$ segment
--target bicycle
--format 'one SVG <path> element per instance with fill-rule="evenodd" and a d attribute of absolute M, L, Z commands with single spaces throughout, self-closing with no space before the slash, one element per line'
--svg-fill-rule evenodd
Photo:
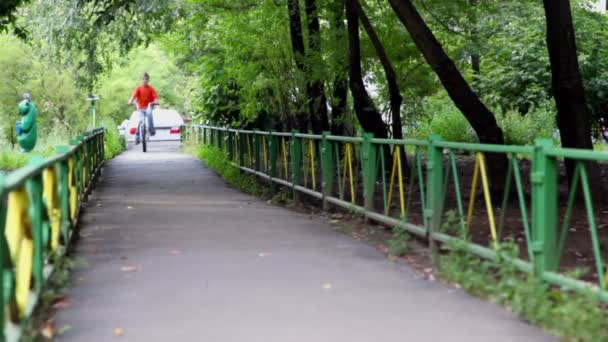
<path fill-rule="evenodd" d="M 148 123 L 152 118 L 154 106 L 158 104 L 155 103 L 150 103 L 143 116 L 143 121 L 140 116 L 139 124 L 137 128 L 138 130 L 138 136 L 136 137 L 142 144 L 142 149 L 144 153 L 147 152 L 147 145 L 150 140 L 150 133 Z"/>

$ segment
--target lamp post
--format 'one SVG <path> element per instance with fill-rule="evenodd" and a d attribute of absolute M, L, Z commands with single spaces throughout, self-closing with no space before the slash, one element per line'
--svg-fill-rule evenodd
<path fill-rule="evenodd" d="M 92 125 L 91 129 L 95 129 L 96 127 L 96 106 L 97 100 L 98 102 L 100 98 L 97 96 L 91 94 L 87 99 L 91 104 L 91 106 L 89 110 L 92 116 Z"/>

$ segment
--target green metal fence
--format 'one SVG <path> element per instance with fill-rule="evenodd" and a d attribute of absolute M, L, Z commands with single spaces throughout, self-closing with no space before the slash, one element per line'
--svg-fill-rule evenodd
<path fill-rule="evenodd" d="M 104 129 L 96 129 L 70 141 L 68 146 L 57 146 L 57 155 L 51 158 L 31 157 L 27 165 L 8 174 L 0 173 L 0 218 L 3 223 L 4 234 L 0 236 L 0 268 L 2 275 L 2 284 L 0 298 L 3 308 L 0 312 L 3 324 L 0 334 L 0 341 L 15 341 L 19 339 L 24 325 L 36 306 L 45 283 L 52 273 L 55 263 L 65 252 L 71 240 L 81 206 L 100 172 L 104 159 Z"/>
<path fill-rule="evenodd" d="M 355 137 L 333 136 L 328 132 L 321 135 L 234 129 L 189 124 L 183 131 L 183 140 L 216 147 L 225 150 L 231 161 L 243 171 L 291 189 L 295 201 L 304 193 L 321 201 L 325 210 L 333 205 L 364 216 L 368 219 L 394 227 L 400 227 L 415 235 L 428 239 L 432 249 L 437 243 L 460 242 L 471 252 L 488 259 L 497 259 L 496 249 L 502 242 L 510 241 L 520 246 L 521 256 L 509 261 L 523 272 L 535 273 L 550 284 L 597 295 L 603 301 L 607 301 L 605 253 L 602 241 L 608 242 L 608 234 L 604 237 L 598 230 L 597 218 L 605 211 L 594 210 L 588 170 L 590 161 L 600 162 L 608 161 L 608 153 L 558 148 L 549 140 L 540 139 L 532 146 L 512 146 L 446 142 L 436 135 L 425 141 L 377 139 L 370 134 Z M 581 191 L 585 209 L 582 214 L 588 223 L 577 232 L 577 240 L 583 239 L 583 252 L 593 256 L 587 262 L 571 261 L 567 266 L 561 263 L 572 227 L 570 220 L 575 210 L 579 191 Z M 564 205 L 559 205 L 560 196 L 558 174 L 565 158 L 576 161 L 576 171 Z M 580 279 L 569 276 L 573 269 L 592 265 L 590 276 Z M 506 179 L 490 179 L 489 168 L 505 168 Z M 483 196 L 477 196 L 479 184 Z"/>

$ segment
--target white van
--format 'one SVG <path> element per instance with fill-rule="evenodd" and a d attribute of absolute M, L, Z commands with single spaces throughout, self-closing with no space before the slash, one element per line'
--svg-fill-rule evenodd
<path fill-rule="evenodd" d="M 180 141 L 181 127 L 184 123 L 184 121 L 180 114 L 175 110 L 167 109 L 162 109 L 157 107 L 153 112 L 153 119 L 156 132 L 155 136 L 150 136 L 150 141 Z M 126 132 L 127 137 L 127 141 L 134 142 L 135 140 L 135 136 L 140 116 L 139 111 L 134 111 L 131 115 Z"/>

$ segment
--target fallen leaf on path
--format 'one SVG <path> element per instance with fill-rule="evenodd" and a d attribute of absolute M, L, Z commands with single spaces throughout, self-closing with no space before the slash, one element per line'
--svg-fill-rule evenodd
<path fill-rule="evenodd" d="M 112 334 L 117 337 L 120 337 L 124 335 L 124 330 L 121 328 L 115 328 L 114 330 L 113 328 Z"/>
<path fill-rule="evenodd" d="M 130 206 L 125 207 L 129 210 L 134 209 L 132 208 L 134 207 Z"/>
<path fill-rule="evenodd" d="M 323 287 L 324 290 L 331 290 L 333 287 L 334 286 L 330 283 L 324 283 L 322 287 Z"/>
<path fill-rule="evenodd" d="M 330 219 L 329 223 L 334 224 L 336 224 L 340 222 L 339 220 L 335 219 L 331 220 Z"/>
<path fill-rule="evenodd" d="M 138 267 L 136 266 L 124 266 L 121 268 L 123 272 L 134 272 L 138 271 Z"/>
<path fill-rule="evenodd" d="M 183 253 L 179 250 L 175 249 L 176 250 L 171 250 L 170 253 L 172 255 L 180 255 Z"/>
<path fill-rule="evenodd" d="M 57 332 L 53 322 L 54 321 L 50 320 L 46 322 L 45 322 L 41 329 L 40 328 L 40 333 L 44 338 L 49 339 L 49 340 L 54 338 L 55 337 Z"/>
<path fill-rule="evenodd" d="M 97 203 L 96 206 L 97 207 L 102 207 L 102 204 L 101 203 Z"/>
<path fill-rule="evenodd" d="M 60 297 L 56 297 L 52 302 L 51 307 L 56 310 L 63 309 L 67 308 L 71 306 L 71 300 L 65 296 L 58 296 Z"/>
<path fill-rule="evenodd" d="M 257 255 L 260 257 L 265 257 L 271 255 L 271 253 L 267 252 L 261 252 Z"/>

